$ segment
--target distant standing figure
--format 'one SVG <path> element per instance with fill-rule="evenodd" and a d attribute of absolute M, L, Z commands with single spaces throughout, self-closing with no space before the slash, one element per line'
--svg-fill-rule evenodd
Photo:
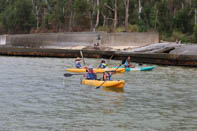
<path fill-rule="evenodd" d="M 82 68 L 81 63 L 81 58 L 77 57 L 75 60 L 75 67 L 78 68 Z"/>

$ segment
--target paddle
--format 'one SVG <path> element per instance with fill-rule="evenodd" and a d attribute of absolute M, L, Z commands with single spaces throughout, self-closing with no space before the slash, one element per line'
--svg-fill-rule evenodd
<path fill-rule="evenodd" d="M 64 76 L 66 77 L 70 77 L 74 75 L 84 75 L 82 74 L 75 74 L 65 73 Z"/>
<path fill-rule="evenodd" d="M 126 62 L 127 58 L 126 58 L 124 59 L 123 59 L 121 64 L 115 69 L 117 70 L 113 70 L 116 72 L 119 67 L 121 67 L 121 65 L 122 65 Z M 96 87 L 96 89 L 98 89 L 106 82 L 104 81 L 101 85 Z"/>
<path fill-rule="evenodd" d="M 84 65 L 86 65 L 83 55 L 82 50 L 80 50 L 80 52 L 83 62 Z"/>

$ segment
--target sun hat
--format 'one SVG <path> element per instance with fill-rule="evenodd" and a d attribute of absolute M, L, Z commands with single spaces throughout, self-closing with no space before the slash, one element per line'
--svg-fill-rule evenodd
<path fill-rule="evenodd" d="M 76 60 L 81 60 L 81 58 L 77 57 Z"/>

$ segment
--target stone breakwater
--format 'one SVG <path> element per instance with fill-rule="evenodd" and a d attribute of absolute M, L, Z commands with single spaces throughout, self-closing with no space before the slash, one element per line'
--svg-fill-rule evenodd
<path fill-rule="evenodd" d="M 83 53 L 84 57 L 89 58 L 104 58 L 108 59 L 110 58 L 114 59 L 118 59 L 120 60 L 128 56 L 131 56 L 133 62 L 143 63 L 156 64 L 162 65 L 183 66 L 188 66 L 197 67 L 197 55 L 193 54 L 191 55 L 187 53 L 188 54 L 181 54 L 181 52 L 177 53 L 173 53 L 177 51 L 175 50 L 180 50 L 180 45 L 177 47 L 173 47 L 175 46 L 169 47 L 162 47 L 165 49 L 160 48 L 159 50 L 157 47 L 157 53 L 154 53 L 152 48 L 151 51 L 153 52 L 150 52 L 150 48 L 148 47 L 142 47 L 144 51 L 145 48 L 147 50 L 143 52 L 140 48 L 139 48 L 131 50 L 111 50 L 89 49 L 84 48 L 82 49 L 56 49 L 36 48 L 22 48 L 4 47 L 0 47 L 0 55 L 13 56 L 19 56 L 38 57 L 53 57 L 66 58 L 70 58 L 81 57 L 80 52 L 81 50 Z M 192 47 L 188 46 L 189 50 Z M 186 48 L 184 44 L 183 46 L 185 48 Z"/>

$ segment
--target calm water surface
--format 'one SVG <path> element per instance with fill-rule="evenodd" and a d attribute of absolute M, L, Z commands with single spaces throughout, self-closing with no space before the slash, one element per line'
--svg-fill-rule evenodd
<path fill-rule="evenodd" d="M 15 57 L 2 57 L 1 55 L 0 60 L 0 131 L 85 131 L 159 131 L 197 131 L 197 68 L 171 67 L 157 66 L 155 70 L 147 72 L 128 72 L 123 75 L 117 75 L 113 76 L 113 79 L 126 79 L 126 84 L 123 92 L 111 91 L 104 88 L 96 89 L 93 87 L 84 85 L 80 85 L 80 76 L 75 76 L 64 78 L 63 76 L 66 67 L 73 67 L 73 59 L 41 58 Z M 86 59 L 86 63 L 95 63 L 92 65 L 96 65 L 99 63 L 99 59 Z M 111 61 L 109 65 L 114 66 L 119 65 L 120 61 Z"/>

